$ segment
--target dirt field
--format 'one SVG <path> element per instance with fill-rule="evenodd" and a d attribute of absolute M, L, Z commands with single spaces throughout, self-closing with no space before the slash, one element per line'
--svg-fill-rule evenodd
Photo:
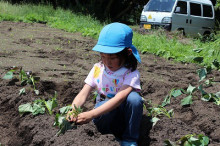
<path fill-rule="evenodd" d="M 86 38 L 77 33 L 70 33 L 52 28 L 50 28 L 43 24 L 33 24 L 6 22 L 0 22 L 0 73 L 1 77 L 13 66 L 21 66 L 26 71 L 31 71 L 37 76 L 41 78 L 39 83 L 36 84 L 41 94 L 37 96 L 29 89 L 25 95 L 19 95 L 19 90 L 23 87 L 15 80 L 12 81 L 0 79 L 0 145 L 17 146 L 31 145 L 60 146 L 118 146 L 119 144 L 111 134 L 105 135 L 101 135 L 96 129 L 92 122 L 84 125 L 78 125 L 77 129 L 69 130 L 65 134 L 58 137 L 55 136 L 58 130 L 54 125 L 55 113 L 51 116 L 47 114 L 35 116 L 31 114 L 25 114 L 21 117 L 18 112 L 18 106 L 25 103 L 30 102 L 40 97 L 47 99 L 53 95 L 56 90 L 58 94 L 58 101 L 59 107 L 54 111 L 58 113 L 58 109 L 71 103 L 73 99 L 83 85 L 84 80 L 94 63 L 99 62 L 99 54 L 90 50 L 97 42 L 90 38 Z M 165 108 L 174 110 L 174 117 L 169 119 L 167 116 L 160 117 L 160 121 L 153 127 L 145 109 L 141 125 L 140 138 L 138 142 L 140 146 L 162 146 L 165 139 L 169 139 L 174 142 L 187 134 L 203 134 L 209 137 L 211 146 L 215 146 L 220 145 L 220 108 L 212 102 L 205 102 L 200 99 L 200 94 L 198 94 L 199 99 L 195 97 L 192 105 L 184 107 L 180 105 L 180 102 L 186 95 L 171 99 L 171 104 Z M 141 54 L 142 62 L 138 67 L 141 74 L 142 94 L 146 100 L 151 100 L 155 104 L 161 104 L 166 96 L 172 88 L 182 88 L 186 90 L 189 84 L 199 86 L 199 77 L 195 71 L 201 67 L 191 64 L 183 64 L 166 60 L 150 54 Z M 215 84 L 204 89 L 210 93 L 215 93 L 220 91 L 220 72 L 213 71 L 207 77 L 215 77 L 216 84 Z M 83 107 L 84 111 L 93 108 L 94 105 L 91 98 L 86 103 L 85 107 Z"/>

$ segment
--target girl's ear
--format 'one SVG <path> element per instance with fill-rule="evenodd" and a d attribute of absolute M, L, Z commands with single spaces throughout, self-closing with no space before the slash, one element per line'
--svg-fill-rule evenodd
<path fill-rule="evenodd" d="M 129 57 L 132 53 L 132 49 L 130 48 L 127 49 L 128 55 Z"/>

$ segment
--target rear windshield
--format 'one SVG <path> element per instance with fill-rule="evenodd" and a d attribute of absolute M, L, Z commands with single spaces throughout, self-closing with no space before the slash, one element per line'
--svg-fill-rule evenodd
<path fill-rule="evenodd" d="M 171 12 L 174 4 L 176 0 L 150 0 L 144 8 L 144 11 L 152 11 L 167 12 Z"/>

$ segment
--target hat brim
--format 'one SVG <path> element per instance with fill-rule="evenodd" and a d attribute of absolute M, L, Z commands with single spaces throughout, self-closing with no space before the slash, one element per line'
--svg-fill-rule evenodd
<path fill-rule="evenodd" d="M 110 54 L 114 54 L 122 51 L 125 47 L 116 47 L 108 46 L 98 45 L 99 44 L 95 45 L 93 49 L 91 50 L 96 51 L 102 53 Z M 135 46 L 133 44 L 130 48 L 132 49 L 132 52 L 135 58 L 136 58 L 139 63 L 141 63 L 140 55 L 139 54 Z"/>
<path fill-rule="evenodd" d="M 108 46 L 98 45 L 99 44 L 95 45 L 93 49 L 91 50 L 95 51 L 108 54 L 114 54 L 122 51 L 125 47 L 118 47 Z"/>

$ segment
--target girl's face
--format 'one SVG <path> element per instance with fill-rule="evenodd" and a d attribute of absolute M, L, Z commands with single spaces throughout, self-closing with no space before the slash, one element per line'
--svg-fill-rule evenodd
<path fill-rule="evenodd" d="M 108 54 L 100 53 L 101 57 L 101 59 L 104 65 L 110 69 L 112 71 L 116 71 L 122 67 L 124 63 L 124 58 L 120 57 L 115 54 Z"/>

